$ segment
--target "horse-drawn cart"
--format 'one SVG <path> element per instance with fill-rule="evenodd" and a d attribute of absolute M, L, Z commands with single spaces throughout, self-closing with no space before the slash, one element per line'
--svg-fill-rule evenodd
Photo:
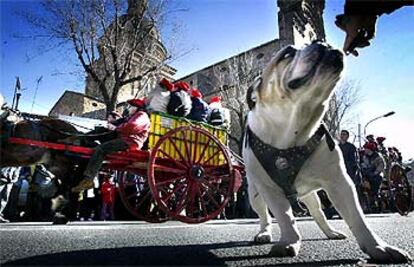
<path fill-rule="evenodd" d="M 162 222 L 172 218 L 188 223 L 200 223 L 215 218 L 221 213 L 232 196 L 240 186 L 243 167 L 230 152 L 228 146 L 227 134 L 224 129 L 171 116 L 165 114 L 153 113 L 151 117 L 151 126 L 148 144 L 148 150 L 138 150 L 131 147 L 128 151 L 111 154 L 104 161 L 103 170 L 108 173 L 115 173 L 118 178 L 120 196 L 126 208 L 137 218 L 152 222 Z M 65 151 L 87 159 L 93 154 L 93 148 L 68 144 L 38 141 L 24 138 L 10 137 L 7 142 Z"/>

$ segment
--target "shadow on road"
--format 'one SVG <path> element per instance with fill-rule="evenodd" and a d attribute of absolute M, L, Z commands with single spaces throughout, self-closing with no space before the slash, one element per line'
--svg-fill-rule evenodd
<path fill-rule="evenodd" d="M 114 248 L 107 248 L 96 250 L 89 250 L 73 251 L 42 255 L 6 262 L 1 266 L 102 266 L 142 266 L 176 265 L 199 266 L 226 266 L 234 262 L 247 260 L 248 261 L 267 258 L 271 259 L 273 257 L 267 254 L 259 255 L 228 256 L 220 257 L 213 253 L 212 250 L 228 248 L 252 246 L 251 242 L 225 242 L 227 243 L 193 245 L 171 246 L 156 246 L 136 247 Z M 358 260 L 352 259 L 344 259 L 342 260 L 332 260 L 317 262 L 313 262 L 291 263 L 292 266 L 327 266 L 345 264 L 356 264 Z M 285 265 L 287 262 L 277 262 L 268 266 Z"/>

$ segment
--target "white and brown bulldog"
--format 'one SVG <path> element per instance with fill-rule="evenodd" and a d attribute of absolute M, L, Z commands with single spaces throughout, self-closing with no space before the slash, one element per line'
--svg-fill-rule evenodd
<path fill-rule="evenodd" d="M 375 261 L 393 263 L 402 263 L 410 261 L 408 253 L 389 245 L 376 235 L 365 222 L 353 182 L 347 174 L 340 149 L 333 143 L 331 138 L 320 125 L 337 82 L 343 69 L 343 54 L 321 42 L 315 42 L 301 50 L 290 46 L 280 50 L 264 71 L 263 76 L 249 89 L 247 101 L 251 109 L 248 115 L 247 123 L 248 125 L 243 154 L 246 166 L 250 201 L 253 208 L 259 216 L 261 228 L 254 240 L 258 242 L 271 242 L 271 219 L 268 208 L 276 218 L 281 230 L 280 240 L 273 245 L 271 254 L 275 256 L 294 256 L 298 254 L 301 246 L 301 238 L 292 211 L 296 199 L 298 198 L 305 203 L 310 213 L 326 236 L 331 239 L 342 239 L 347 237 L 330 226 L 321 210 L 316 191 L 322 188 L 327 192 L 335 207 L 348 225 L 355 236 L 361 249 Z"/>

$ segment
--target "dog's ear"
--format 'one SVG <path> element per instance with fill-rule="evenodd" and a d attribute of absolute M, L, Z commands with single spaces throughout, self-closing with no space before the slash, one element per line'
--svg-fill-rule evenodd
<path fill-rule="evenodd" d="M 257 99 L 257 91 L 260 86 L 261 86 L 262 82 L 262 78 L 259 78 L 247 89 L 246 98 L 249 109 L 250 110 L 252 110 L 255 106 Z"/>

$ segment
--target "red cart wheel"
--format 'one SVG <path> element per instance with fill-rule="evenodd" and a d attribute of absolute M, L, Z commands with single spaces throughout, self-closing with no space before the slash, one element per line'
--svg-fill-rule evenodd
<path fill-rule="evenodd" d="M 153 197 L 146 177 L 129 172 L 125 171 L 119 173 L 119 186 L 120 196 L 123 203 L 126 208 L 132 215 L 138 219 L 153 223 L 160 223 L 169 220 L 164 211 L 160 210 Z"/>
<path fill-rule="evenodd" d="M 409 184 L 403 168 L 398 164 L 393 164 L 390 170 L 389 181 L 390 191 L 392 192 L 394 204 L 396 209 L 400 215 L 407 215 L 411 208 L 412 203 L 411 198 L 411 192 Z"/>
<path fill-rule="evenodd" d="M 203 129 L 190 126 L 183 126 L 170 131 L 162 137 L 151 151 L 148 169 L 148 179 L 151 190 L 158 205 L 168 216 L 187 223 L 200 223 L 216 218 L 225 207 L 233 193 L 234 183 L 233 167 L 225 146 L 213 135 Z"/>

